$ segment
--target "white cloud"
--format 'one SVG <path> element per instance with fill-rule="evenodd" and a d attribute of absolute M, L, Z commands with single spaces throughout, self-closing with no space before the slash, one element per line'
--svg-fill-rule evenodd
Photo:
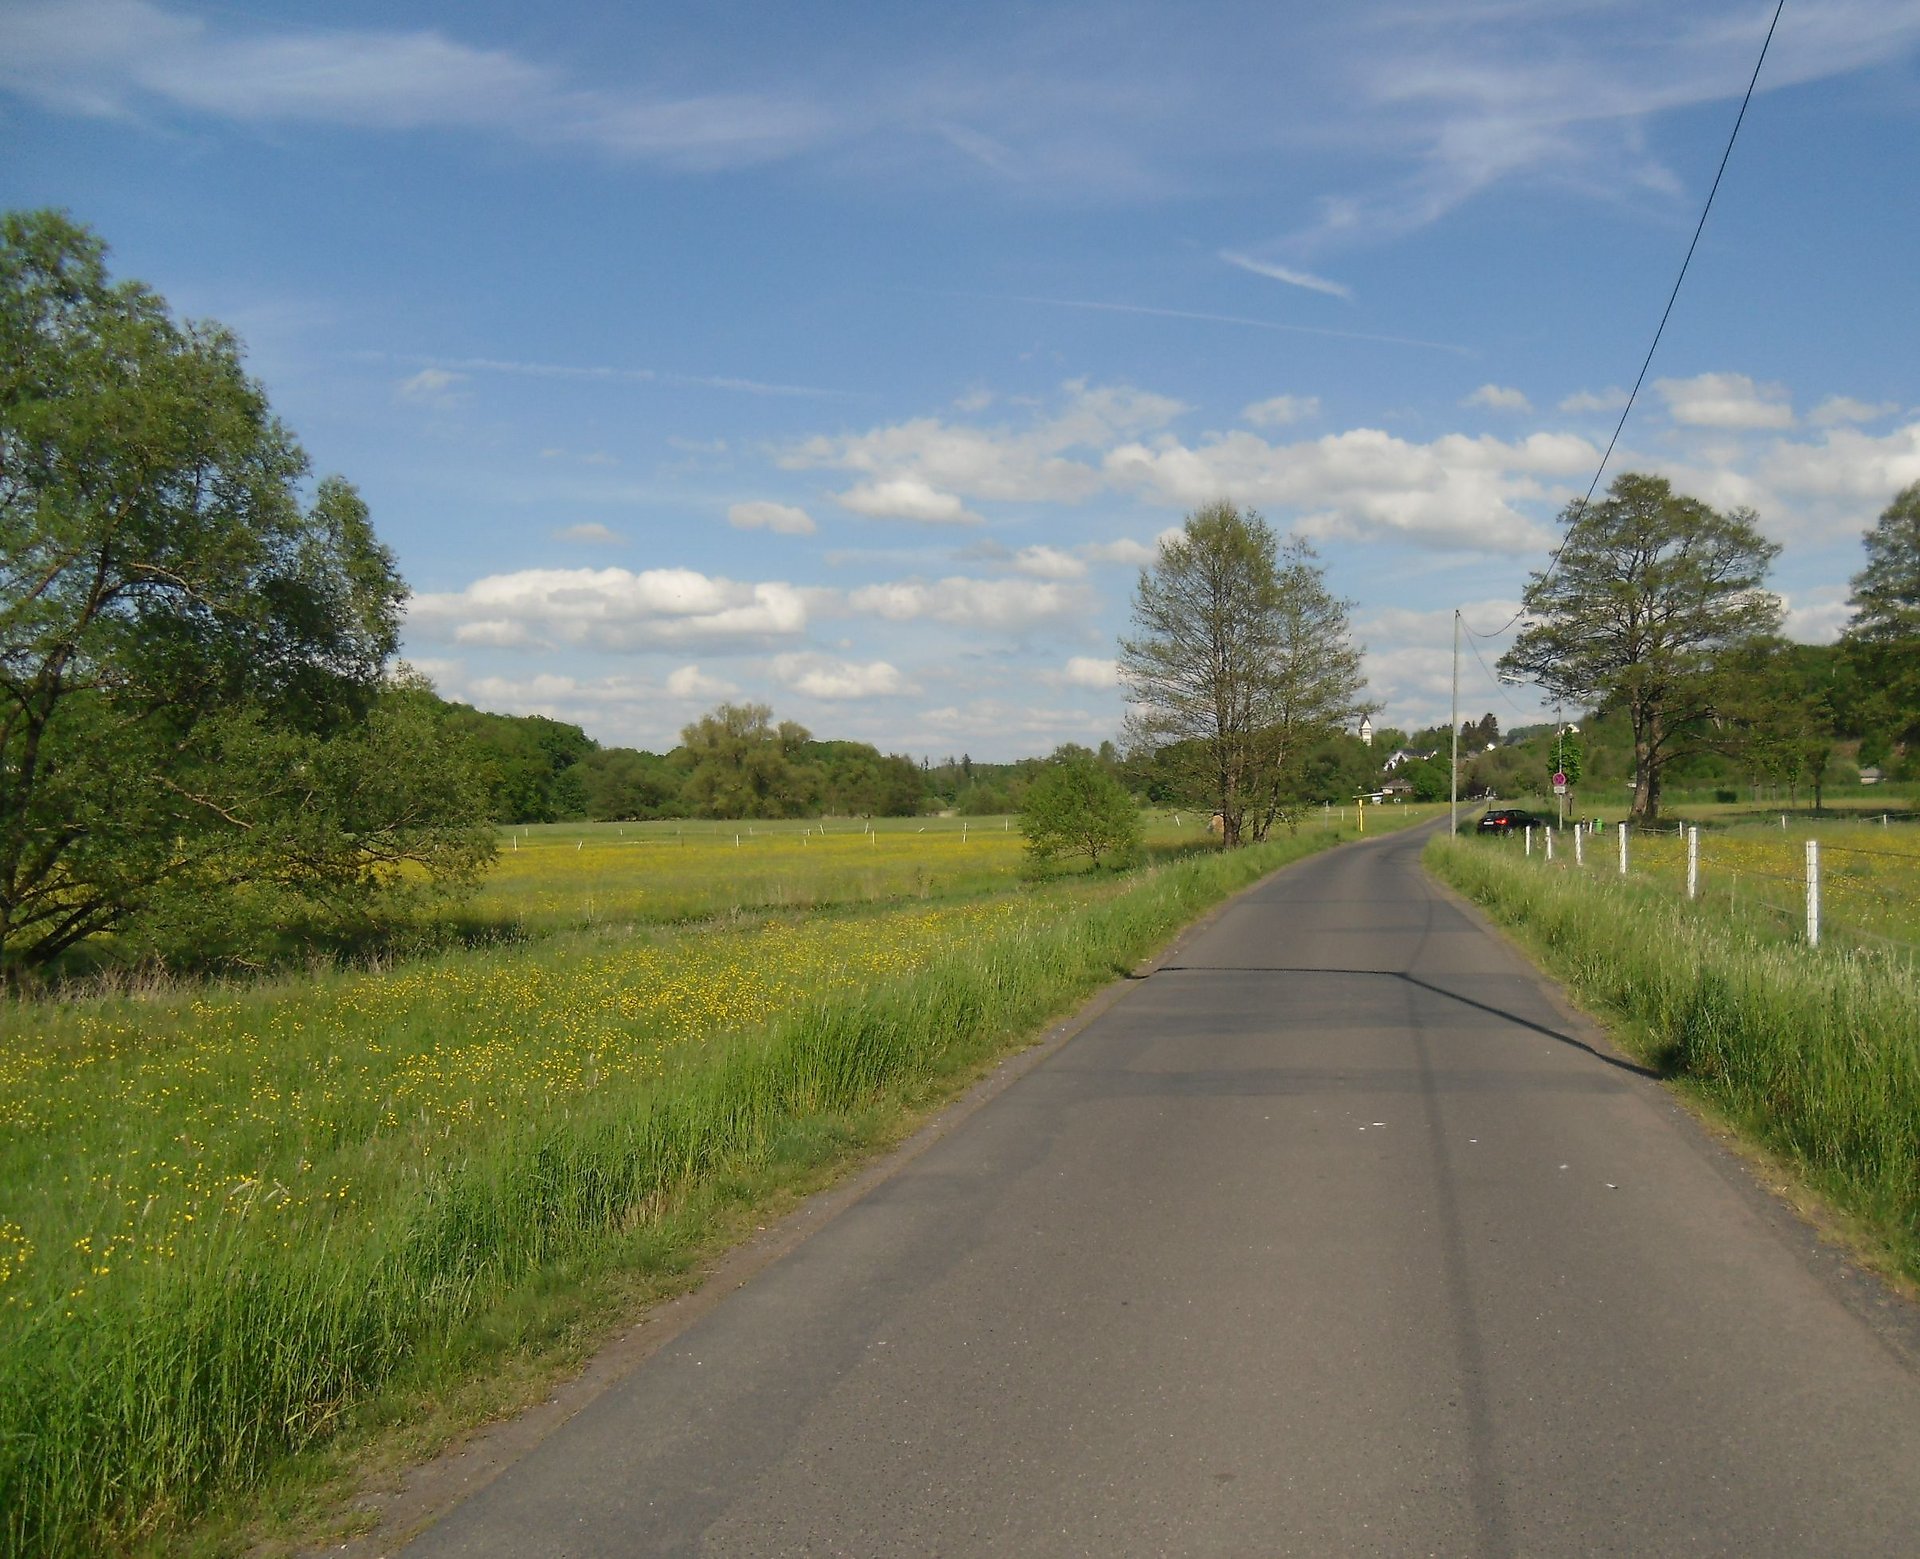
<path fill-rule="evenodd" d="M 925 417 L 852 435 L 815 437 L 789 447 L 779 458 L 788 469 L 829 468 L 860 472 L 872 479 L 853 489 L 860 512 L 916 519 L 952 520 L 960 499 L 1037 502 L 1075 502 L 1096 493 L 1104 483 L 1097 465 L 1069 456 L 1076 451 L 1101 451 L 1119 437 L 1144 435 L 1165 427 L 1186 409 L 1179 401 L 1127 387 L 1090 387 L 1082 380 L 1063 386 L 1064 404 L 1025 429 L 969 426 Z"/>
<path fill-rule="evenodd" d="M 1127 538 L 1121 538 L 1112 542 L 1088 544 L 1080 549 L 1082 555 L 1092 562 L 1122 565 L 1130 567 L 1149 567 L 1157 561 L 1159 553 L 1157 544 L 1150 545 Z"/>
<path fill-rule="evenodd" d="M 483 625 L 491 643 L 514 628 L 570 644 L 619 651 L 695 642 L 758 642 L 802 633 L 809 619 L 806 592 L 781 582 L 743 583 L 683 569 L 632 570 L 606 569 L 530 569 L 482 578 L 460 592 L 417 594 L 409 604 L 407 622 L 410 633 L 457 639 L 462 631 Z"/>
<path fill-rule="evenodd" d="M 1570 26 L 1582 9 L 1523 2 L 1356 8 L 1341 80 L 1353 106 L 1339 117 L 1347 134 L 1396 164 L 1353 191 L 1325 199 L 1318 219 L 1286 240 L 1301 253 L 1334 244 L 1378 243 L 1441 219 L 1491 188 L 1521 181 L 1575 189 L 1602 200 L 1645 200 L 1649 193 L 1674 210 L 1692 209 L 1699 192 L 1658 159 L 1646 128 L 1652 117 L 1739 98 L 1746 76 L 1727 62 L 1757 54 L 1767 15 L 1704 1 L 1682 9 L 1647 3 L 1615 8 L 1612 25 Z M 1905 4 L 1848 3 L 1786 10 L 1759 86 L 1762 92 L 1852 72 L 1907 55 L 1920 28 L 1920 16 Z"/>
<path fill-rule="evenodd" d="M 1221 251 L 1219 258 L 1229 264 L 1254 274 L 1292 286 L 1349 300 L 1354 296 L 1348 285 L 1306 272 L 1259 260 L 1235 251 Z"/>
<path fill-rule="evenodd" d="M 1827 398 L 1809 416 L 1809 421 L 1816 427 L 1828 427 L 1843 423 L 1866 423 L 1880 420 L 1898 413 L 1901 409 L 1900 402 L 1866 403 L 1851 397 L 1836 395 Z"/>
<path fill-rule="evenodd" d="M 569 542 L 589 545 L 622 546 L 627 543 L 624 536 L 601 523 L 590 522 L 570 525 L 555 532 L 556 539 Z"/>
<path fill-rule="evenodd" d="M 1360 429 L 1293 444 L 1274 444 L 1244 431 L 1213 437 L 1194 448 L 1174 442 L 1124 445 L 1107 455 L 1105 469 L 1117 486 L 1134 488 L 1176 507 L 1191 508 L 1229 494 L 1242 504 L 1295 511 L 1295 527 L 1308 535 L 1401 538 L 1437 546 L 1482 549 L 1537 545 L 1546 538 L 1535 522 L 1513 506 L 1520 500 L 1558 502 L 1565 490 L 1554 482 L 1590 471 L 1600 453 L 1589 441 L 1569 435 L 1537 433 L 1515 442 L 1453 434 L 1419 445 L 1375 429 Z"/>
<path fill-rule="evenodd" d="M 1876 512 L 1898 491 L 1920 478 L 1920 420 L 1875 436 L 1850 427 L 1836 427 L 1823 434 L 1816 442 L 1776 441 L 1757 462 L 1757 476 L 1765 485 L 1793 494 L 1850 499 L 1872 505 Z"/>
<path fill-rule="evenodd" d="M 1072 685 L 1095 689 L 1107 689 L 1119 686 L 1119 668 L 1116 660 L 1080 656 L 1069 658 L 1064 671 L 1065 680 Z"/>
<path fill-rule="evenodd" d="M 1366 645 L 1363 661 L 1370 696 L 1386 704 L 1374 723 L 1409 730 L 1449 722 L 1453 673 L 1452 635 L 1453 607 L 1440 608 L 1378 608 L 1361 613 L 1355 622 L 1356 636 Z M 1460 714 L 1464 720 L 1492 710 L 1503 727 L 1535 718 L 1536 690 L 1502 685 L 1490 680 L 1490 669 L 1511 638 L 1479 645 L 1479 655 L 1464 641 L 1460 654 Z M 1467 627 L 1488 634 L 1512 620 L 1521 605 L 1517 600 L 1494 597 L 1460 603 Z"/>
<path fill-rule="evenodd" d="M 1280 395 L 1245 406 L 1240 414 L 1242 419 L 1258 427 L 1270 427 L 1288 425 L 1316 417 L 1320 410 L 1320 398 L 1311 396 Z"/>
<path fill-rule="evenodd" d="M 669 674 L 664 683 L 666 692 L 674 698 L 696 700 L 731 697 L 741 691 L 735 683 L 704 673 L 698 664 L 688 664 L 679 667 Z"/>
<path fill-rule="evenodd" d="M 1463 400 L 1462 406 L 1481 407 L 1491 410 L 1530 413 L 1533 409 L 1532 404 L 1526 395 L 1520 390 L 1488 383 L 1481 386 Z"/>
<path fill-rule="evenodd" d="M 927 524 L 956 524 L 971 525 L 983 523 L 980 516 L 967 509 L 960 498 L 951 493 L 938 490 L 918 477 L 902 476 L 875 482 L 862 483 L 835 496 L 835 501 L 852 512 L 879 519 L 898 519 Z"/>
<path fill-rule="evenodd" d="M 53 0 L 0 13 L 0 82 L 59 111 L 93 117 L 135 117 L 158 107 L 252 124 L 320 123 L 377 131 L 460 129 L 507 134 L 538 143 L 589 146 L 614 156 L 698 167 L 737 165 L 783 156 L 828 137 L 832 117 L 805 102 L 748 92 L 673 97 L 604 91 L 573 85 L 559 71 L 501 50 L 477 48 L 433 31 L 311 27 L 272 29 L 230 15 L 196 16 L 137 0 Z"/>
<path fill-rule="evenodd" d="M 700 683 L 676 694 L 669 676 L 667 689 L 650 678 L 621 674 L 590 678 L 550 670 L 518 676 L 492 674 L 470 675 L 460 662 L 434 662 L 434 682 L 442 696 L 498 712 L 543 716 L 580 725 L 597 740 L 663 751 L 673 747 L 690 701 L 728 696 L 732 685 Z"/>
<path fill-rule="evenodd" d="M 1070 580 L 1084 577 L 1088 571 L 1086 563 L 1079 558 L 1046 545 L 1031 545 L 1020 550 L 1014 557 L 1011 564 L 1015 571 L 1037 578 L 1060 580 Z"/>
<path fill-rule="evenodd" d="M 1010 740 L 1019 742 L 1029 751 L 1054 745 L 1071 738 L 1089 744 L 1111 737 L 1114 723 L 1110 715 L 1091 714 L 1084 710 L 1009 703 L 1000 700 L 984 698 L 927 710 L 919 719 L 936 742 L 968 740 L 1005 743 Z"/>
<path fill-rule="evenodd" d="M 1021 578 L 985 579 L 955 576 L 931 582 L 903 581 L 866 586 L 850 591 L 845 601 L 850 611 L 894 622 L 930 621 L 985 630 L 1016 630 L 1088 613 L 1092 601 L 1084 586 L 1056 581 Z"/>
<path fill-rule="evenodd" d="M 1794 417 L 1786 389 L 1780 384 L 1759 384 L 1747 375 L 1731 373 L 1705 373 L 1688 379 L 1657 379 L 1653 386 L 1666 400 L 1672 420 L 1684 426 L 1737 430 L 1786 428 L 1793 425 Z"/>
<path fill-rule="evenodd" d="M 1651 450 L 1623 450 L 1611 470 L 1646 470 L 1668 478 L 1676 488 L 1721 509 L 1744 507 L 1756 510 L 1762 531 L 1797 551 L 1799 544 L 1850 541 L 1868 528 L 1897 491 L 1920 478 L 1920 419 L 1912 419 L 1877 433 L 1854 426 L 1836 426 L 1802 435 L 1682 427 Z M 1791 577 L 1793 554 L 1781 564 Z M 1838 564 L 1842 572 L 1855 565 Z"/>
<path fill-rule="evenodd" d="M 1304 29 L 1291 8 L 1154 8 L 1091 48 L 1045 8 L 990 9 L 960 33 L 898 25 L 873 34 L 858 69 L 846 65 L 846 38 L 830 27 L 781 34 L 773 57 L 750 41 L 716 50 L 691 31 L 629 50 L 553 48 L 552 60 L 406 26 L 334 26 L 263 21 L 231 7 L 167 7 L 138 0 L 12 0 L 0 9 L 0 81 L 68 113 L 146 118 L 216 116 L 245 124 L 326 123 L 396 131 L 454 129 L 683 167 L 736 166 L 815 150 L 872 181 L 906 169 L 950 181 L 987 178 L 1029 194 L 1144 198 L 1269 184 L 1263 163 L 1331 156 L 1356 182 L 1325 200 L 1309 230 L 1272 252 L 1309 256 L 1317 245 L 1374 241 L 1439 218 L 1490 187 L 1523 179 L 1608 199 L 1676 196 L 1680 183 L 1654 152 L 1653 117 L 1726 100 L 1745 84 L 1727 61 L 1750 56 L 1766 18 L 1723 0 L 1677 8 L 1630 0 L 1594 23 L 1592 6 L 1492 3 L 1332 7 Z M 1905 0 L 1835 0 L 1787 11 L 1760 90 L 1904 60 L 1920 22 Z M 1307 271 L 1272 266 L 1291 284 L 1341 288 Z M 646 82 L 697 83 L 700 90 L 624 85 L 621 74 Z M 1221 107 L 1258 99 L 1254 119 Z"/>
<path fill-rule="evenodd" d="M 433 406 L 445 406 L 455 404 L 463 397 L 454 388 L 468 381 L 469 375 L 436 367 L 427 367 L 396 384 L 396 394 L 401 400 Z"/>
<path fill-rule="evenodd" d="M 1623 410 L 1628 400 L 1628 391 L 1612 386 L 1597 393 L 1583 390 L 1571 394 L 1559 402 L 1558 410 L 1570 414 L 1607 413 Z"/>
<path fill-rule="evenodd" d="M 504 648 L 548 648 L 524 623 L 497 618 L 464 622 L 453 628 L 452 641 L 466 647 Z"/>
<path fill-rule="evenodd" d="M 1086 544 L 1077 549 L 1078 553 L 1091 562 L 1113 564 L 1139 568 L 1152 566 L 1158 561 L 1161 548 L 1166 542 L 1183 534 L 1183 527 L 1169 526 L 1160 531 L 1149 544 L 1126 538 L 1121 538 L 1111 542 Z"/>
<path fill-rule="evenodd" d="M 1075 383 L 1066 409 L 1027 428 L 966 428 L 924 418 L 857 435 L 804 441 L 780 457 L 788 465 L 831 465 L 875 472 L 877 476 L 839 499 L 860 512 L 935 522 L 961 519 L 966 495 L 1028 503 L 1077 502 L 1104 490 L 1139 495 L 1185 509 L 1226 496 L 1257 507 L 1283 509 L 1294 527 L 1321 536 L 1396 536 L 1435 545 L 1488 548 L 1540 542 L 1545 534 L 1515 505 L 1560 502 L 1567 495 L 1560 483 L 1592 469 L 1599 452 L 1589 440 L 1568 434 L 1538 433 L 1516 441 L 1453 434 L 1420 445 L 1368 428 L 1295 443 L 1276 443 L 1248 431 L 1208 434 L 1195 446 L 1164 430 L 1180 403 L 1134 390 L 1100 391 Z M 1075 549 L 1088 562 L 1151 563 L 1153 555 L 1125 541 Z"/>
<path fill-rule="evenodd" d="M 1786 609 L 1783 630 L 1788 638 L 1805 643 L 1829 643 L 1835 640 L 1851 619 L 1852 610 L 1848 602 L 1849 586 L 1824 586 L 1815 588 L 1800 596 L 1781 596 Z"/>
<path fill-rule="evenodd" d="M 788 535 L 813 535 L 818 528 L 810 515 L 802 508 L 765 501 L 754 501 L 734 504 L 728 509 L 728 521 L 733 527 L 744 530 L 761 529 Z"/>
<path fill-rule="evenodd" d="M 825 700 L 850 700 L 899 695 L 916 691 L 898 669 L 886 661 L 858 662 L 837 659 L 821 654 L 807 652 L 776 655 L 770 663 L 772 672 L 784 685 L 802 694 Z"/>

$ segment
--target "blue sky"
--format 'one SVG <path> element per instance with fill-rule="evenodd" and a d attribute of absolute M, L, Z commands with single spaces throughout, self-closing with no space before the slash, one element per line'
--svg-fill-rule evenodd
<path fill-rule="evenodd" d="M 1672 281 L 1772 11 L 1768 4 L 1449 0 L 1338 6 L 716 4 L 698 7 L 151 3 L 147 0 L 9 0 L 0 15 L 0 202 L 67 207 L 183 312 L 228 322 L 317 467 L 357 482 L 414 590 L 406 652 L 450 697 L 580 721 L 599 740 L 660 747 L 720 698 L 756 698 L 817 731 L 920 754 L 1004 758 L 1116 735 L 1124 709 L 1111 664 L 1139 566 L 1188 509 L 1227 496 L 1312 539 L 1353 616 L 1385 723 L 1445 718 L 1452 607 L 1493 629 L 1549 551 L 1559 509 L 1588 484 Z M 1750 504 L 1784 552 L 1775 575 L 1798 638 L 1836 632 L 1865 527 L 1920 470 L 1920 0 L 1791 2 L 1686 288 L 1611 470 L 1656 469 L 1715 504 Z M 1532 714 L 1467 660 L 1462 713 Z"/>

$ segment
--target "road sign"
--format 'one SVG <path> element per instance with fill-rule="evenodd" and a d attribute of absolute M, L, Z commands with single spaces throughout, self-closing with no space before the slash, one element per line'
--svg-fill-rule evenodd
<path fill-rule="evenodd" d="M 1568 777 L 1564 771 L 1556 771 L 1552 777 L 1553 790 L 1556 795 L 1565 795 L 1568 790 Z"/>

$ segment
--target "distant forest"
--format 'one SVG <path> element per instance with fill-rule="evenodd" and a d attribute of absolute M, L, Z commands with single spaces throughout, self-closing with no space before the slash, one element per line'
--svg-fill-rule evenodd
<path fill-rule="evenodd" d="M 1168 755 L 1124 759 L 1111 741 L 1095 750 L 1069 745 L 1049 755 L 993 764 L 962 754 L 933 761 L 887 753 L 860 741 L 822 740 L 760 705 L 724 705 L 687 727 L 681 743 L 665 754 L 598 744 L 578 726 L 539 716 L 510 716 L 440 700 L 440 719 L 467 743 L 495 823 L 842 815 L 905 816 L 937 812 L 990 816 L 1018 810 L 1028 784 L 1049 759 L 1079 753 L 1094 757 L 1146 805 L 1191 806 Z M 1839 646 L 1781 645 L 1769 659 L 1767 680 L 1792 741 L 1747 720 L 1705 730 L 1671 775 L 1677 786 L 1812 800 L 1826 787 L 1857 784 L 1861 764 L 1880 766 L 1888 779 L 1920 778 L 1920 765 L 1888 733 L 1880 711 Z M 1577 792 L 1616 801 L 1633 773 L 1631 736 L 1618 709 L 1566 710 L 1567 734 L 1549 722 L 1504 729 L 1491 711 L 1462 723 L 1460 787 L 1462 798 L 1540 794 L 1557 766 L 1570 771 Z M 1397 780 L 1393 792 L 1417 800 L 1443 800 L 1448 792 L 1449 730 L 1444 724 L 1409 733 L 1382 726 L 1370 746 L 1347 734 L 1321 742 L 1303 758 L 1296 782 L 1299 804 L 1338 802 Z"/>
<path fill-rule="evenodd" d="M 504 824 L 581 820 L 612 821 L 703 817 L 908 816 L 949 809 L 983 815 L 1012 811 L 1041 758 L 994 765 L 963 755 L 935 766 L 852 740 L 820 740 L 793 722 L 774 723 L 765 705 L 724 705 L 687 728 L 680 744 L 664 754 L 598 744 L 579 726 L 540 716 L 502 715 L 442 701 L 441 717 L 450 730 L 465 739 L 481 781 L 492 821 Z M 1110 743 L 1104 755 L 1116 762 Z"/>

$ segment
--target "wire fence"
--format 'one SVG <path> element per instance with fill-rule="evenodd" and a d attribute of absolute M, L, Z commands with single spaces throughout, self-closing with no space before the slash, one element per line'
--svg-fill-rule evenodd
<path fill-rule="evenodd" d="M 1799 819 L 1775 833 L 1768 827 L 1724 831 L 1683 824 L 1652 829 L 1570 823 L 1563 828 L 1544 825 L 1518 832 L 1501 842 L 1547 869 L 1623 877 L 1693 901 L 1703 913 L 1763 916 L 1789 935 L 1814 947 L 1826 942 L 1874 948 L 1920 962 L 1920 837 L 1901 841 L 1889 821 L 1820 823 Z"/>

